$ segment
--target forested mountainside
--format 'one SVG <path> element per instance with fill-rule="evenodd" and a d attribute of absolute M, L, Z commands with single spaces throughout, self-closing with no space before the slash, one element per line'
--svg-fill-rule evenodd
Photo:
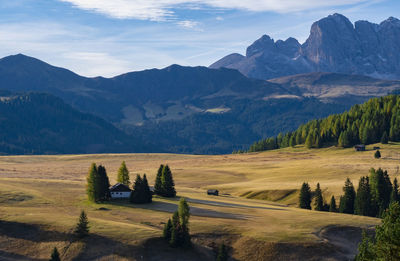
<path fill-rule="evenodd" d="M 372 97 L 382 96 L 400 88 L 399 81 L 378 80 L 370 77 L 328 73 L 316 73 L 299 75 L 266 81 L 250 79 L 233 69 L 211 69 L 204 67 L 186 67 L 175 65 L 159 70 L 155 69 L 129 73 L 107 79 L 102 77 L 90 78 L 83 77 L 65 69 L 52 66 L 37 59 L 21 55 L 16 55 L 0 59 L 0 89 L 8 89 L 13 92 L 27 92 L 31 91 L 47 93 L 58 97 L 78 111 L 92 114 L 105 120 L 126 133 L 127 139 L 132 139 L 135 144 L 144 143 L 151 143 L 155 146 L 145 152 L 208 153 L 229 153 L 233 150 L 248 148 L 255 140 L 276 135 L 280 132 L 292 131 L 300 125 L 310 120 L 345 111 L 355 104 L 364 102 Z M 137 152 L 137 146 L 131 146 L 129 152 Z"/>
<path fill-rule="evenodd" d="M 150 149 L 126 134 L 102 119 L 89 114 L 82 113 L 74 109 L 69 105 L 65 104 L 61 99 L 48 94 L 35 93 L 17 94 L 2 91 L 0 94 L 0 154 L 44 154 L 79 153 L 126 152 L 139 152 Z"/>
<path fill-rule="evenodd" d="M 257 142 L 250 146 L 249 152 L 268 150 L 292 146 L 299 144 L 304 144 L 309 148 L 317 148 L 330 145 L 336 145 L 342 147 L 349 147 L 358 144 L 369 144 L 379 142 L 387 143 L 389 141 L 400 141 L 400 95 L 390 95 L 379 98 L 374 98 L 361 105 L 356 105 L 346 112 L 329 116 L 323 119 L 313 120 L 301 126 L 295 131 L 284 134 L 280 134 L 276 137 L 267 138 Z"/>

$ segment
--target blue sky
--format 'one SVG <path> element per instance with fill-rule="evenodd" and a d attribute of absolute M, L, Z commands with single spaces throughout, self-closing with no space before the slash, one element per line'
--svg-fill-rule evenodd
<path fill-rule="evenodd" d="M 130 71 L 165 67 L 171 64 L 177 64 L 193 66 L 201 65 L 207 66 L 231 52 L 245 53 L 245 48 L 265 33 L 276 39 L 285 39 L 291 36 L 297 38 L 302 44 L 308 36 L 311 24 L 315 21 L 332 13 L 340 13 L 348 17 L 351 21 L 364 20 L 378 23 L 392 16 L 400 18 L 400 0 L 394 0 L 175 0 L 0 0 L 0 57 L 20 53 L 36 57 L 57 66 L 64 67 L 84 76 L 104 76 L 109 77 Z"/>

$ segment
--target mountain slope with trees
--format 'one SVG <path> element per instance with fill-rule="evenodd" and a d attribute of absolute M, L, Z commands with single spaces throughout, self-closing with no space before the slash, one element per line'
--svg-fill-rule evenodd
<path fill-rule="evenodd" d="M 318 148 L 323 146 L 334 145 L 341 147 L 350 147 L 356 144 L 370 144 L 388 140 L 393 141 L 400 141 L 400 96 L 396 95 L 391 95 L 383 97 L 371 99 L 367 102 L 361 105 L 355 105 L 348 111 L 344 113 L 332 115 L 326 118 L 318 120 L 313 120 L 301 126 L 295 131 L 281 134 L 276 137 L 268 138 L 255 143 L 250 147 L 249 152 L 260 151 L 304 144 L 309 148 Z"/>
<path fill-rule="evenodd" d="M 35 93 L 21 94 L 12 94 L 3 92 L 0 98 L 0 154 L 38 154 L 83 153 L 122 152 L 142 151 L 146 149 L 141 142 L 135 142 L 134 139 L 102 119 L 89 114 L 82 113 L 65 104 L 61 99 L 48 94 Z"/>

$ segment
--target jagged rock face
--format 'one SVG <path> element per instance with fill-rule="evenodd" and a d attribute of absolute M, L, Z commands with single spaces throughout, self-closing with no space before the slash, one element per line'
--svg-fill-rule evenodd
<path fill-rule="evenodd" d="M 245 57 L 235 53 L 235 61 L 230 55 L 209 66 L 213 68 L 227 67 L 237 69 L 247 76 L 262 79 L 268 79 L 295 74 L 313 72 L 331 72 L 368 75 L 380 78 L 393 79 L 400 79 L 400 21 L 392 17 L 378 25 L 367 21 L 358 21 L 353 25 L 344 15 L 334 14 L 315 22 L 311 27 L 310 36 L 302 46 L 295 38 L 289 38 L 285 41 L 280 40 L 276 41 L 265 35 L 248 47 Z"/>

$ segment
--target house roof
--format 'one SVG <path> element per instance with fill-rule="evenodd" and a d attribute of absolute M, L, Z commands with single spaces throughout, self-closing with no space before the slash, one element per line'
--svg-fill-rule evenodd
<path fill-rule="evenodd" d="M 131 190 L 128 186 L 120 183 L 117 183 L 110 188 L 110 192 L 130 192 Z"/>

